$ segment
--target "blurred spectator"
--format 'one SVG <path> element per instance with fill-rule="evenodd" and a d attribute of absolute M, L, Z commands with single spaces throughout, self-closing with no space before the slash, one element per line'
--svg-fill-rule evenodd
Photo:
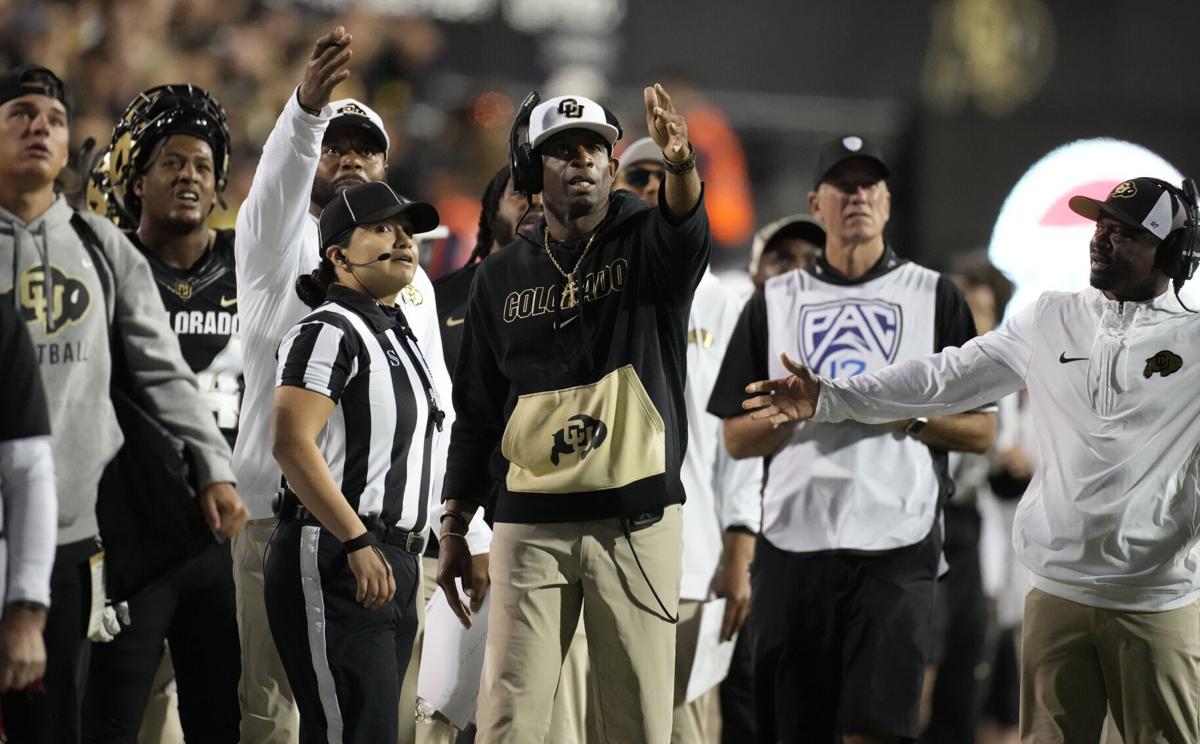
<path fill-rule="evenodd" d="M 796 268 L 808 267 L 822 253 L 825 243 L 825 231 L 820 222 L 806 214 L 795 214 L 781 218 L 761 228 L 755 235 L 752 243 L 750 262 L 748 270 L 755 287 L 761 287 L 768 279 Z"/>
<path fill-rule="evenodd" d="M 928 724 L 921 736 L 923 744 L 970 742 L 975 733 L 984 695 L 986 676 L 979 673 L 988 668 L 988 607 L 981 570 L 981 515 L 977 504 L 985 495 L 994 455 L 951 452 L 950 471 L 956 487 L 943 512 L 944 554 L 951 569 L 940 581 L 935 601 L 935 632 L 934 653 L 925 681 L 923 708 Z M 1013 283 L 984 257 L 973 256 L 960 263 L 951 278 L 960 289 L 972 311 L 978 336 L 995 328 L 1013 294 Z"/>

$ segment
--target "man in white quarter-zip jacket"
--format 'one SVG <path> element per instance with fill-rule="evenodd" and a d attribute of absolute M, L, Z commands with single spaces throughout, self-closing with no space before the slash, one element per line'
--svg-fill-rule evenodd
<path fill-rule="evenodd" d="M 745 408 L 779 426 L 803 420 L 879 422 L 967 410 L 1027 387 L 1041 465 L 1021 503 L 1014 524 L 1014 545 L 1032 575 L 1022 634 L 1021 741 L 1095 744 L 1108 709 L 1126 742 L 1200 742 L 1200 421 L 1200 316 L 1181 305 L 1176 290 L 1198 263 L 1194 250 L 1188 252 L 1187 203 L 1181 190 L 1149 177 L 1119 183 L 1103 202 L 1079 196 L 1071 198 L 1070 208 L 1097 223 L 1090 247 L 1090 287 L 1078 293 L 1048 292 L 993 332 L 930 357 L 904 362 L 864 376 L 829 381 L 786 359 L 790 377 L 750 384 Z"/>
<path fill-rule="evenodd" d="M 316 268 L 320 260 L 317 218 L 325 204 L 347 187 L 385 179 L 389 141 L 382 119 L 364 103 L 349 98 L 330 102 L 332 90 L 349 76 L 351 35 L 341 26 L 316 41 L 301 84 L 289 98 L 266 143 L 246 200 L 238 211 L 235 250 L 240 328 L 243 338 L 245 390 L 232 464 L 251 514 L 251 523 L 232 544 L 243 671 L 238 693 L 242 704 L 241 741 L 247 744 L 295 742 L 298 730 L 292 695 L 267 624 L 263 592 L 263 555 L 276 523 L 273 507 L 282 472 L 272 455 L 270 426 L 278 344 L 285 332 L 309 311 L 292 288 L 298 278 Z M 444 363 L 432 284 L 419 266 L 412 284 L 401 292 L 400 306 L 428 361 L 441 401 L 450 401 L 450 379 Z M 432 494 L 439 494 L 449 437 L 435 452 Z M 486 551 L 488 534 L 482 524 L 472 526 L 470 545 L 473 554 Z M 431 503 L 430 524 L 437 524 L 441 503 Z M 454 413 L 447 409 L 447 431 Z"/>

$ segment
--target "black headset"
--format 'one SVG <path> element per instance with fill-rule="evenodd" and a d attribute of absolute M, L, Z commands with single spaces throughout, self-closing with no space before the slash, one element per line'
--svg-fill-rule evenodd
<path fill-rule="evenodd" d="M 1193 277 L 1200 263 L 1200 202 L 1195 181 L 1190 178 L 1184 178 L 1181 189 L 1168 182 L 1157 179 L 1151 179 L 1165 188 L 1180 209 L 1185 210 L 1185 222 L 1183 226 L 1170 232 L 1159 245 L 1155 257 L 1155 265 L 1172 279 L 1176 291 L 1187 281 Z"/>
<path fill-rule="evenodd" d="M 514 120 L 509 139 L 509 165 L 513 190 L 531 199 L 533 195 L 541 192 L 543 188 L 542 156 L 534 150 L 529 141 L 528 133 L 530 118 L 533 110 L 541 101 L 539 93 L 532 90 L 521 104 Z M 520 130 L 524 127 L 524 137 L 522 142 Z"/>
<path fill-rule="evenodd" d="M 515 117 L 509 139 L 509 165 L 513 190 L 524 195 L 531 200 L 533 195 L 543 191 L 543 178 L 542 157 L 531 145 L 528 133 L 532 111 L 541 101 L 539 93 L 532 90 L 522 102 Z M 604 113 L 606 122 L 616 128 L 618 141 L 623 135 L 623 130 L 615 115 L 607 107 L 600 106 Z M 562 103 L 569 103 L 569 98 Z M 610 155 L 613 149 L 609 146 Z M 523 127 L 524 135 L 520 134 Z"/>

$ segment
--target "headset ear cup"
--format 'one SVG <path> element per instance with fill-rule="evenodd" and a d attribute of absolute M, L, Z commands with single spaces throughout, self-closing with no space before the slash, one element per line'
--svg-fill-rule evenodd
<path fill-rule="evenodd" d="M 1155 266 L 1169 277 L 1174 278 L 1181 273 L 1181 250 L 1183 243 L 1183 230 L 1175 230 L 1163 239 L 1156 251 L 1155 258 Z"/>

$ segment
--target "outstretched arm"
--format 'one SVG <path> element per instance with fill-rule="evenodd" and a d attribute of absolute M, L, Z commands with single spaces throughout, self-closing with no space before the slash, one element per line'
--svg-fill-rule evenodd
<path fill-rule="evenodd" d="M 661 149 L 668 166 L 665 179 L 664 192 L 668 215 L 673 219 L 682 219 L 691 213 L 700 199 L 701 183 L 698 173 L 694 166 L 681 175 L 672 172 L 671 167 L 685 164 L 694 155 L 688 140 L 687 124 L 682 114 L 675 110 L 670 96 L 662 85 L 657 83 L 644 89 L 647 127 L 651 137 Z"/>

